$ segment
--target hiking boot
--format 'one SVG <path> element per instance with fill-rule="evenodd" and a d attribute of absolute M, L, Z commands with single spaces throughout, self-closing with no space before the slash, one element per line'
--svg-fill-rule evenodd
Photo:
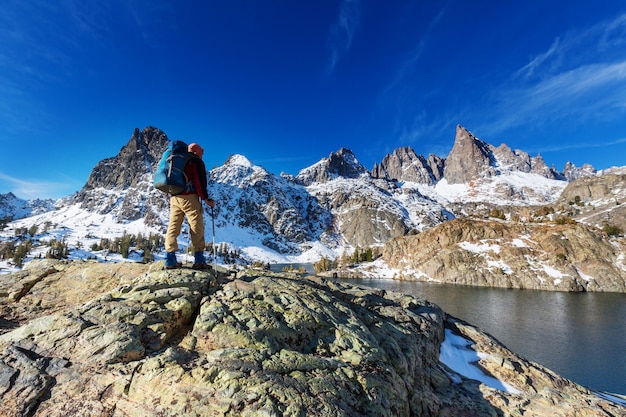
<path fill-rule="evenodd" d="M 194 252 L 194 264 L 192 265 L 192 269 L 197 270 L 210 270 L 211 268 L 206 262 L 206 260 L 204 256 L 203 251 L 198 251 Z"/>
<path fill-rule="evenodd" d="M 209 265 L 205 263 L 195 263 L 192 265 L 192 269 L 197 270 L 212 270 L 212 267 Z"/>
<path fill-rule="evenodd" d="M 165 268 L 168 269 L 175 269 L 180 267 L 183 265 L 180 263 L 178 263 L 175 253 L 176 252 L 167 252 L 166 255 L 165 264 Z"/>

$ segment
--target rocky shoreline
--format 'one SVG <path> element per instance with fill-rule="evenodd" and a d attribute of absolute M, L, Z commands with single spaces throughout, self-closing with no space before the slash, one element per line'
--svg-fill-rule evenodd
<path fill-rule="evenodd" d="M 477 328 L 446 314 L 437 306 L 417 297 L 315 278 L 250 270 L 230 278 L 192 269 L 164 270 L 162 262 L 152 264 L 79 262 L 42 260 L 30 262 L 24 270 L 0 277 L 0 416 L 463 416 L 626 416 L 626 407 L 599 396 L 535 363 L 526 361 Z M 459 375 L 440 361 L 440 349 L 447 330 L 472 342 L 471 348 L 483 354 L 476 366 L 489 375 L 516 388 L 514 394 Z"/>

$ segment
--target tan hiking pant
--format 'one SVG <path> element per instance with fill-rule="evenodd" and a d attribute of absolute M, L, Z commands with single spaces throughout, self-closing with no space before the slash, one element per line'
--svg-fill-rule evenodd
<path fill-rule="evenodd" d="M 197 194 L 191 194 L 187 195 L 178 195 L 170 197 L 170 217 L 165 239 L 165 246 L 166 252 L 175 252 L 179 249 L 177 240 L 180 233 L 184 217 L 186 217 L 190 227 L 191 240 L 195 251 L 203 251 L 205 247 L 204 225 L 202 205 Z"/>

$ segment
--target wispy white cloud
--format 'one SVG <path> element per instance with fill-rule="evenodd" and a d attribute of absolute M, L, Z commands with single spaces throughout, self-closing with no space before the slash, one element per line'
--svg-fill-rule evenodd
<path fill-rule="evenodd" d="M 604 148 L 616 145 L 620 145 L 626 143 L 626 137 L 612 140 L 587 142 L 582 142 L 574 143 L 570 142 L 553 145 L 540 146 L 535 150 L 540 153 L 547 152 L 559 152 L 567 150 L 580 149 Z"/>
<path fill-rule="evenodd" d="M 495 99 L 489 108 L 484 120 L 488 120 L 490 133 L 497 133 L 509 128 L 531 124 L 538 126 L 544 123 L 558 121 L 573 117 L 579 120 L 605 120 L 619 117 L 626 112 L 626 61 L 611 63 L 602 63 L 585 65 L 565 72 L 559 73 L 523 88 L 502 89 L 497 92 Z"/>
<path fill-rule="evenodd" d="M 384 96 L 390 92 L 404 85 L 407 80 L 415 70 L 430 39 L 432 31 L 437 27 L 447 12 L 447 6 L 444 6 L 437 14 L 434 19 L 431 20 L 425 30 L 416 41 L 415 46 L 409 52 L 404 60 L 397 65 L 398 69 L 396 70 L 392 79 L 384 89 L 381 95 Z"/>
<path fill-rule="evenodd" d="M 341 0 L 338 18 L 331 28 L 329 38 L 330 50 L 330 58 L 326 73 L 331 74 L 335 68 L 342 55 L 346 53 L 351 47 L 355 33 L 359 23 L 360 17 L 360 0 Z"/>
<path fill-rule="evenodd" d="M 24 199 L 47 198 L 60 198 L 71 194 L 76 191 L 79 186 L 75 180 L 70 180 L 65 182 L 43 181 L 32 181 L 18 178 L 0 172 L 0 193 L 12 192 L 19 197 Z"/>
<path fill-rule="evenodd" d="M 528 77 L 535 75 L 551 74 L 556 71 L 565 71 L 586 63 L 609 59 L 617 59 L 612 52 L 616 52 L 619 56 L 623 56 L 623 47 L 626 42 L 626 14 L 622 14 L 610 20 L 606 20 L 592 26 L 578 30 L 572 30 L 557 37 L 546 51 L 542 52 L 531 58 L 530 62 L 515 72 L 515 75 L 520 75 Z"/>
<path fill-rule="evenodd" d="M 606 23 L 598 25 L 598 29 L 601 34 L 599 45 L 602 49 L 609 48 L 620 47 L 626 44 L 626 13 L 625 13 Z"/>
<path fill-rule="evenodd" d="M 530 77 L 534 75 L 536 70 L 544 64 L 545 62 L 561 53 L 561 45 L 560 38 L 556 38 L 555 40 L 549 49 L 533 58 L 530 62 L 515 72 L 514 75 L 517 76 Z"/>
<path fill-rule="evenodd" d="M 626 42 L 626 13 L 615 18 L 575 32 L 571 31 L 556 38 L 545 51 L 532 58 L 527 64 L 513 72 L 509 81 L 494 87 L 482 106 L 472 111 L 473 119 L 485 121 L 479 130 L 488 134 L 497 134 L 511 128 L 532 125 L 536 127 L 569 119 L 575 122 L 616 120 L 626 116 L 626 57 L 624 46 Z"/>

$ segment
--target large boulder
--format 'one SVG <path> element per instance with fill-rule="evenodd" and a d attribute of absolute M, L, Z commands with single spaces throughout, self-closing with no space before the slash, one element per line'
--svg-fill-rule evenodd
<path fill-rule="evenodd" d="M 210 272 L 187 269 L 164 270 L 162 262 L 151 265 L 124 264 L 116 266 L 88 263 L 34 261 L 27 272 L 2 276 L 3 288 L 21 288 L 19 297 L 9 297 L 6 290 L 0 298 L 3 320 L 13 323 L 0 337 L 0 416 L 312 416 L 495 416 L 502 415 L 607 416 L 624 415 L 626 408 L 601 398 L 536 364 L 525 361 L 476 328 L 446 315 L 439 307 L 413 296 L 292 275 L 248 272 L 240 274 L 238 279 L 218 279 Z M 511 392 L 460 376 L 440 361 L 440 347 L 451 334 L 467 339 L 481 354 L 480 366 L 493 377 L 515 388 Z M 69 291 L 56 305 L 44 303 L 46 287 L 58 294 Z M 42 299 L 41 305 L 26 303 L 32 292 Z M 70 282 L 80 281 L 81 290 L 72 292 Z M 28 285 L 12 286 L 14 280 Z"/>

